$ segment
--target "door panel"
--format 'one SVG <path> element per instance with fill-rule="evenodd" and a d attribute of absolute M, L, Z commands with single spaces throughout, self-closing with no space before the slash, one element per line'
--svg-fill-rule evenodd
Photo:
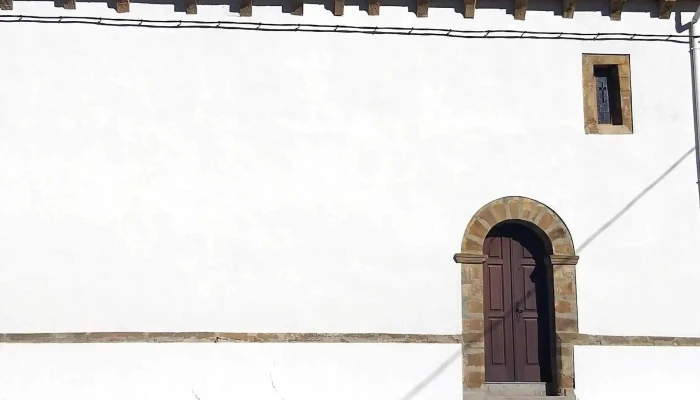
<path fill-rule="evenodd" d="M 491 345 L 490 347 L 492 351 L 490 359 L 493 366 L 507 366 L 506 355 L 507 352 L 506 347 L 506 338 L 504 322 L 504 318 L 494 318 L 489 318 L 489 322 L 491 337 Z"/>
<path fill-rule="evenodd" d="M 539 365 L 538 342 L 538 327 L 536 318 L 528 318 L 524 319 L 525 331 L 526 354 L 525 361 L 526 365 Z"/>
<path fill-rule="evenodd" d="M 504 311 L 504 302 L 503 295 L 504 297 L 503 282 L 503 266 L 491 264 L 487 267 L 489 286 L 489 300 L 490 310 L 497 311 Z"/>

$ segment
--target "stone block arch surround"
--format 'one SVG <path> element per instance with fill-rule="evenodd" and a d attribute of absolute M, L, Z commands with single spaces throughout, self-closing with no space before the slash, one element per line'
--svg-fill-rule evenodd
<path fill-rule="evenodd" d="M 483 270 L 486 257 L 483 253 L 483 244 L 490 230 L 501 222 L 510 221 L 530 226 L 543 240 L 548 248 L 549 255 L 548 266 L 552 268 L 554 300 L 554 328 L 556 340 L 555 347 L 556 367 L 553 385 L 560 395 L 573 396 L 574 378 L 573 341 L 578 333 L 578 315 L 577 310 L 575 268 L 578 261 L 571 235 L 563 220 L 551 209 L 542 203 L 526 197 L 513 196 L 497 199 L 487 204 L 477 211 L 468 224 L 461 243 L 461 252 L 454 255 L 454 261 L 461 264 L 463 359 L 463 386 L 465 398 L 473 398 L 484 392 L 485 386 L 484 314 L 483 295 Z"/>

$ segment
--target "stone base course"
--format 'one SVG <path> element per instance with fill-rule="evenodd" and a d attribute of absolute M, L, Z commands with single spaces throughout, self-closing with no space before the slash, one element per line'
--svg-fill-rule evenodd
<path fill-rule="evenodd" d="M 469 334 L 455 335 L 403 334 L 369 333 L 226 333 L 204 332 L 79 332 L 75 333 L 10 333 L 0 334 L 0 343 L 125 343 L 210 342 L 286 343 L 406 343 L 462 344 L 465 366 L 483 366 L 483 344 L 478 337 Z M 671 347 L 700 346 L 700 337 L 623 336 L 561 333 L 557 335 L 559 340 L 581 346 L 666 346 Z"/>
<path fill-rule="evenodd" d="M 418 343 L 457 344 L 461 343 L 461 335 L 400 334 L 378 333 L 228 333 L 206 332 L 94 332 L 84 333 L 12 333 L 0 334 L 0 343 L 102 343 L 149 342 L 156 343 L 179 342 L 208 342 L 269 343 Z"/>

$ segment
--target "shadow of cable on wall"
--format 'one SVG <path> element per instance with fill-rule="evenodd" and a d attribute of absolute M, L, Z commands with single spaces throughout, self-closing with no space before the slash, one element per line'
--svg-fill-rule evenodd
<path fill-rule="evenodd" d="M 432 372 L 403 395 L 399 400 L 411 400 L 424 389 L 433 381 L 443 373 L 447 368 L 451 364 L 456 360 L 461 358 L 461 349 L 449 357 L 444 361 Z"/>
<path fill-rule="evenodd" d="M 685 160 L 689 156 L 694 153 L 696 147 L 693 147 L 687 151 L 667 169 L 632 199 L 618 212 L 614 215 L 588 238 L 583 241 L 581 245 L 577 246 L 577 254 L 579 254 L 587 247 L 598 237 L 628 211 L 642 198 L 657 185 L 662 181 Z"/>

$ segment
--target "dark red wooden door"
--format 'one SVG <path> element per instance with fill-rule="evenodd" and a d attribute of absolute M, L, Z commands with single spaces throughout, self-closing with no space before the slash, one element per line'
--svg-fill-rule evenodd
<path fill-rule="evenodd" d="M 541 332 L 548 329 L 547 302 L 548 294 L 547 276 L 542 260 L 542 252 L 534 238 L 520 232 L 520 228 L 513 228 L 500 235 L 494 235 L 486 240 L 484 248 L 487 256 L 484 273 L 484 287 L 486 380 L 492 382 L 538 382 L 551 380 L 546 376 L 549 372 L 548 364 L 543 371 L 542 364 L 550 363 L 549 350 L 549 332 Z"/>

